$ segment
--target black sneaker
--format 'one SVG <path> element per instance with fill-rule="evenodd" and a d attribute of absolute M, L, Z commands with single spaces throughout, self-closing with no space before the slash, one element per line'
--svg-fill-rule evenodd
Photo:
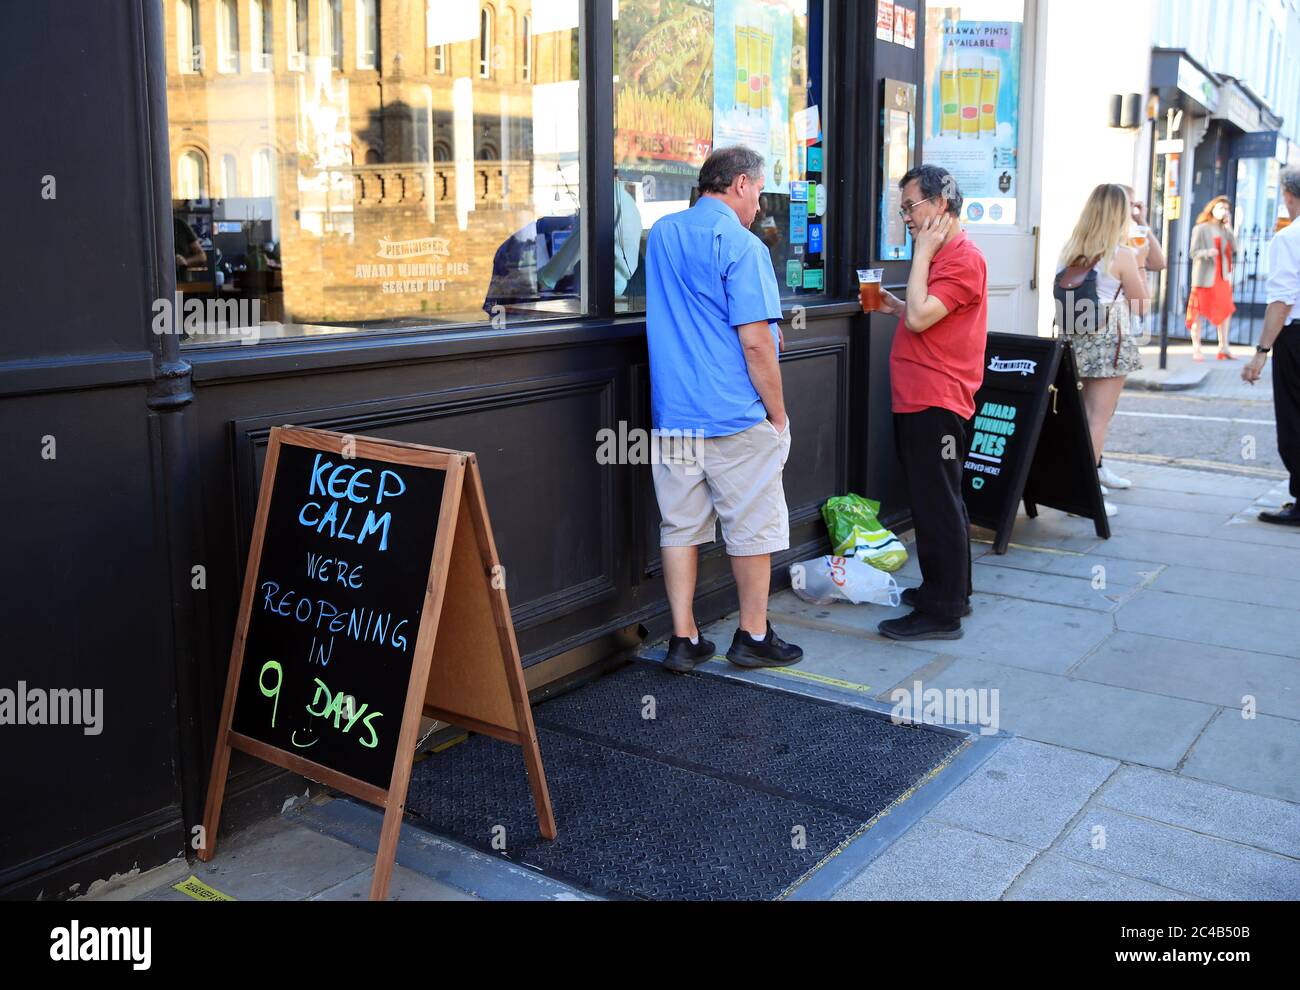
<path fill-rule="evenodd" d="M 902 591 L 900 597 L 900 604 L 907 606 L 914 609 L 917 607 L 915 596 L 917 588 L 910 588 Z M 968 603 L 965 607 L 963 613 L 963 617 L 969 617 L 972 613 L 972 608 Z"/>
<path fill-rule="evenodd" d="M 891 639 L 903 641 L 922 640 L 954 640 L 962 638 L 964 632 L 959 619 L 945 619 L 918 611 L 914 611 L 905 617 L 887 620 L 879 624 L 878 629 L 881 634 Z"/>
<path fill-rule="evenodd" d="M 1260 512 L 1259 521 L 1281 525 L 1300 526 L 1300 510 L 1295 502 L 1285 504 L 1280 510 L 1273 512 Z"/>
<path fill-rule="evenodd" d="M 799 647 L 785 642 L 778 637 L 769 620 L 765 637 L 759 641 L 743 630 L 738 628 L 733 638 L 733 642 L 726 656 L 731 663 L 744 668 L 755 668 L 787 666 L 799 662 L 803 657 L 803 651 Z"/>
<path fill-rule="evenodd" d="M 667 670 L 677 673 L 689 672 L 715 655 L 716 648 L 714 643 L 700 636 L 697 644 L 693 643 L 689 638 L 672 636 L 669 641 L 667 655 L 663 665 Z"/>

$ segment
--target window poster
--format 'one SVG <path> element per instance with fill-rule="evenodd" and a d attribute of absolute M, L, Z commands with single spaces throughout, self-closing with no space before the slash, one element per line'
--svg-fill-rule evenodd
<path fill-rule="evenodd" d="M 678 0 L 672 3 L 622 3 L 616 30 L 615 166 L 640 172 L 694 176 L 714 146 L 714 122 L 713 118 L 715 17 L 711 0 Z"/>
<path fill-rule="evenodd" d="M 1022 24 L 1016 21 L 962 20 L 944 16 L 955 8 L 935 7 L 928 9 L 926 56 L 929 99 L 925 111 L 925 161 L 951 171 L 966 200 L 962 219 L 969 224 L 1007 225 L 1016 223 L 1018 127 Z"/>
<path fill-rule="evenodd" d="M 893 34 L 894 3 L 890 0 L 879 0 L 877 7 L 877 17 L 876 36 L 878 40 L 893 42 Z"/>
<path fill-rule="evenodd" d="M 793 8 L 787 0 L 717 0 L 714 8 L 715 30 L 713 147 L 744 145 L 764 156 L 767 164 L 765 192 L 788 195 L 792 166 L 790 123 L 791 64 L 793 45 Z"/>
<path fill-rule="evenodd" d="M 909 260 L 912 256 L 912 241 L 900 213 L 902 198 L 899 182 L 915 163 L 915 127 L 916 85 L 887 79 L 883 83 L 879 249 L 878 256 L 882 261 Z"/>

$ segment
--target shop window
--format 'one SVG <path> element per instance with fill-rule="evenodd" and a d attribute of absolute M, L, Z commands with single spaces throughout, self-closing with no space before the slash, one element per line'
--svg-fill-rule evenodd
<path fill-rule="evenodd" d="M 822 0 L 684 0 L 671 4 L 655 0 L 620 0 L 614 25 L 616 218 L 614 288 L 619 311 L 645 310 L 644 253 L 649 231 L 659 219 L 695 204 L 699 169 L 713 149 L 743 144 L 764 156 L 765 172 L 759 212 L 750 230 L 767 246 L 784 296 L 814 296 L 824 293 L 826 264 L 824 229 L 827 196 L 816 194 L 825 181 L 824 121 L 821 111 L 823 12 Z"/>
<path fill-rule="evenodd" d="M 577 46 L 579 0 L 533 0 L 528 38 L 535 51 L 562 55 L 552 73 L 548 55 L 534 62 L 525 86 L 518 21 L 510 45 L 501 34 L 504 5 L 487 8 L 478 0 L 401 0 L 343 5 L 349 28 L 357 23 L 356 57 L 336 72 L 331 55 L 338 35 L 321 34 L 326 2 L 266 0 L 284 19 L 285 57 L 240 83 L 243 99 L 169 100 L 178 245 L 177 284 L 186 297 L 257 303 L 258 341 L 401 330 L 504 326 L 581 314 L 587 266 L 579 221 L 581 144 L 579 85 L 570 56 Z M 425 31 L 394 31 L 381 63 L 377 14 L 400 26 L 431 12 Z M 168 44 L 179 46 L 184 35 L 176 3 L 165 2 Z M 250 18 L 248 39 L 258 51 L 257 5 L 237 0 Z M 189 332 L 186 345 L 229 344 L 229 339 Z M 320 49 L 315 64 L 308 55 L 307 11 Z M 486 41 L 491 75 L 482 79 L 478 71 Z M 403 68 L 400 78 L 382 78 L 386 63 Z M 613 261 L 603 258 L 596 271 L 607 272 Z"/>
<path fill-rule="evenodd" d="M 254 71 L 270 71 L 272 67 L 274 28 L 272 0 L 250 0 L 250 32 L 252 67 Z"/>
<path fill-rule="evenodd" d="M 198 0 L 176 0 L 175 9 L 177 48 L 176 63 L 181 73 L 188 74 L 202 73 L 203 65 Z"/>
<path fill-rule="evenodd" d="M 357 64 L 359 69 L 378 69 L 379 31 L 378 0 L 357 0 L 357 37 L 358 41 Z"/>
<path fill-rule="evenodd" d="M 237 73 L 239 69 L 239 38 L 238 5 L 237 0 L 219 0 L 217 15 L 218 68 L 221 73 Z"/>

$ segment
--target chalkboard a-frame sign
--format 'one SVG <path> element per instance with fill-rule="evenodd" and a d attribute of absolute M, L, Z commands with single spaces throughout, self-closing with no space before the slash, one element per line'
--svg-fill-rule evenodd
<path fill-rule="evenodd" d="M 1035 518 L 1040 504 L 1092 519 L 1098 537 L 1109 539 L 1110 531 L 1099 483 L 1091 439 L 1071 347 L 1061 340 L 1003 333 L 989 333 L 986 346 L 984 383 L 975 398 L 976 410 L 973 437 L 965 465 L 963 494 L 971 522 L 996 531 L 992 549 L 999 555 L 1007 552 L 1022 498 L 1029 518 Z"/>
<path fill-rule="evenodd" d="M 422 714 L 522 746 L 542 836 L 556 838 L 555 823 L 476 457 L 469 453 L 294 427 L 279 427 L 270 434 L 205 810 L 202 861 L 213 857 L 232 748 L 385 808 L 370 899 L 386 899 Z"/>

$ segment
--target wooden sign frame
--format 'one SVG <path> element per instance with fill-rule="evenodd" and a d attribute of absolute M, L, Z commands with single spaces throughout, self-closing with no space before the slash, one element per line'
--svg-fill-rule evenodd
<path fill-rule="evenodd" d="M 551 841 L 557 833 L 514 630 L 476 458 L 473 453 L 288 426 L 271 430 L 259 495 L 206 802 L 199 859 L 206 862 L 213 858 L 232 749 L 238 750 L 385 809 L 370 894 L 372 900 L 387 899 L 422 714 L 521 746 L 542 836 Z M 391 779 L 385 789 L 231 729 L 280 450 L 287 445 L 399 465 L 445 471 L 446 477 Z"/>

